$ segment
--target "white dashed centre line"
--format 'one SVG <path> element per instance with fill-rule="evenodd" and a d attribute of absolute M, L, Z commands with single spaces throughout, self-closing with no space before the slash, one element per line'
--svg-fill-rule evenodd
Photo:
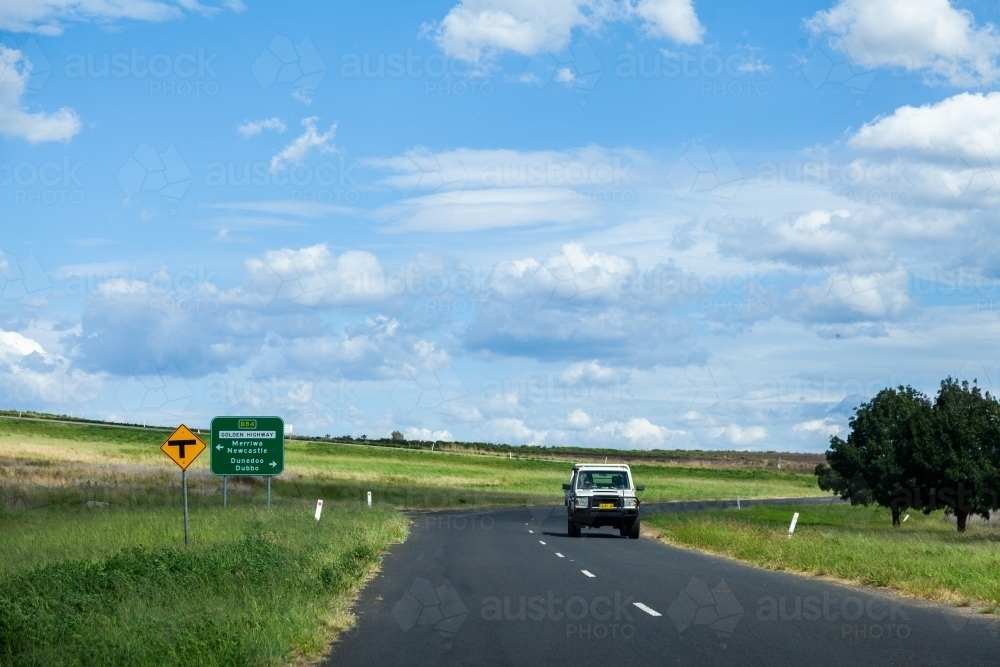
<path fill-rule="evenodd" d="M 539 540 L 539 543 L 543 545 L 546 545 L 546 542 Z"/>
<path fill-rule="evenodd" d="M 530 530 L 528 532 L 531 534 L 533 534 L 533 530 L 528 529 Z"/>
<path fill-rule="evenodd" d="M 653 617 L 659 617 L 663 615 L 653 609 L 642 603 L 638 602 L 632 603 L 637 607 Z"/>
<path fill-rule="evenodd" d="M 564 558 L 563 554 L 556 552 L 556 554 L 555 555 L 560 558 Z"/>
<path fill-rule="evenodd" d="M 586 570 L 581 570 L 582 573 L 586 576 L 590 578 L 594 578 L 597 576 Z"/>

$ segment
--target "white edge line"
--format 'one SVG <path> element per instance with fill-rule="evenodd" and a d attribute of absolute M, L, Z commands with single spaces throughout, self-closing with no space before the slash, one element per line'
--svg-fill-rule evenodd
<path fill-rule="evenodd" d="M 651 616 L 656 617 L 663 616 L 660 613 L 640 602 L 634 602 L 633 604 L 637 607 Z"/>
<path fill-rule="evenodd" d="M 597 576 L 586 570 L 581 570 L 582 573 L 586 576 L 591 578 L 595 578 Z"/>

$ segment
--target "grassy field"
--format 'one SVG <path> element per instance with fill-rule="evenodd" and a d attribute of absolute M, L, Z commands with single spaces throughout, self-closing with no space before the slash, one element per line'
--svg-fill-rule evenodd
<path fill-rule="evenodd" d="M 336 633 L 352 624 L 349 606 L 353 594 L 379 563 L 379 553 L 406 537 L 408 519 L 398 509 L 562 503 L 561 484 L 568 479 L 570 464 L 564 460 L 501 457 L 493 453 L 448 452 L 301 441 L 286 442 L 286 472 L 273 482 L 273 508 L 265 507 L 265 484 L 262 478 L 230 478 L 228 509 L 221 508 L 221 481 L 210 474 L 207 453 L 189 468 L 192 545 L 183 547 L 181 473 L 158 449 L 167 431 L 0 419 L 0 646 L 0 665 L 274 665 L 307 662 L 320 656 Z M 632 466 L 638 483 L 646 484 L 646 501 L 818 495 L 813 476 L 758 467 L 744 469 L 692 468 L 646 463 Z M 317 497 L 325 500 L 324 518 L 317 524 L 312 515 Z M 363 502 L 366 491 L 373 491 L 374 508 Z"/>
<path fill-rule="evenodd" d="M 497 456 L 298 441 L 286 442 L 286 473 L 273 482 L 274 495 L 286 498 L 360 499 L 370 490 L 378 501 L 402 508 L 422 508 L 562 502 L 561 484 L 569 479 L 570 462 L 537 458 L 506 458 Z M 0 418 L 0 485 L 26 497 L 12 501 L 30 504 L 40 488 L 50 501 L 111 500 L 137 506 L 162 506 L 176 498 L 180 474 L 157 448 L 165 436 L 162 432 L 19 421 Z M 644 501 L 655 502 L 743 497 L 797 497 L 821 494 L 811 474 L 760 468 L 687 468 L 674 465 L 634 464 L 633 469 L 637 483 L 645 484 Z M 221 482 L 210 475 L 205 454 L 188 469 L 195 504 L 220 503 Z M 230 491 L 235 497 L 262 493 L 261 479 L 231 479 Z"/>
<path fill-rule="evenodd" d="M 740 510 L 716 510 L 682 514 L 657 514 L 646 519 L 646 524 L 661 532 L 661 538 L 669 543 L 725 555 L 764 568 L 830 576 L 853 583 L 889 588 L 906 595 L 962 606 L 976 606 L 987 612 L 996 612 L 1000 605 L 1000 529 L 986 525 L 971 525 L 965 534 L 959 534 L 940 512 L 929 516 L 913 511 L 900 528 L 892 528 L 889 509 L 854 507 L 839 503 L 835 505 L 756 507 Z M 801 513 L 792 539 L 786 536 L 793 513 Z"/>

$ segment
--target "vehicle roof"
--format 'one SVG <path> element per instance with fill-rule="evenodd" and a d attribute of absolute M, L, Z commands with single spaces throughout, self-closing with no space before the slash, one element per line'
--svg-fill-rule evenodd
<path fill-rule="evenodd" d="M 630 471 L 629 465 L 625 464 L 610 464 L 588 463 L 578 463 L 574 465 L 574 470 L 587 469 L 621 469 Z"/>

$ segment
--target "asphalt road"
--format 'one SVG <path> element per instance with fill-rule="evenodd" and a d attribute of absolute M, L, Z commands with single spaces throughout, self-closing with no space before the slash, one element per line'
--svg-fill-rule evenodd
<path fill-rule="evenodd" d="M 522 665 L 528 666 L 659 665 L 1000 665 L 1000 629 L 993 619 L 811 578 L 755 569 L 721 558 L 671 547 L 651 539 L 627 540 L 610 529 L 584 530 L 582 538 L 567 538 L 564 507 L 414 515 L 410 538 L 385 557 L 383 570 L 364 590 L 357 604 L 358 626 L 334 644 L 327 666 Z"/>

